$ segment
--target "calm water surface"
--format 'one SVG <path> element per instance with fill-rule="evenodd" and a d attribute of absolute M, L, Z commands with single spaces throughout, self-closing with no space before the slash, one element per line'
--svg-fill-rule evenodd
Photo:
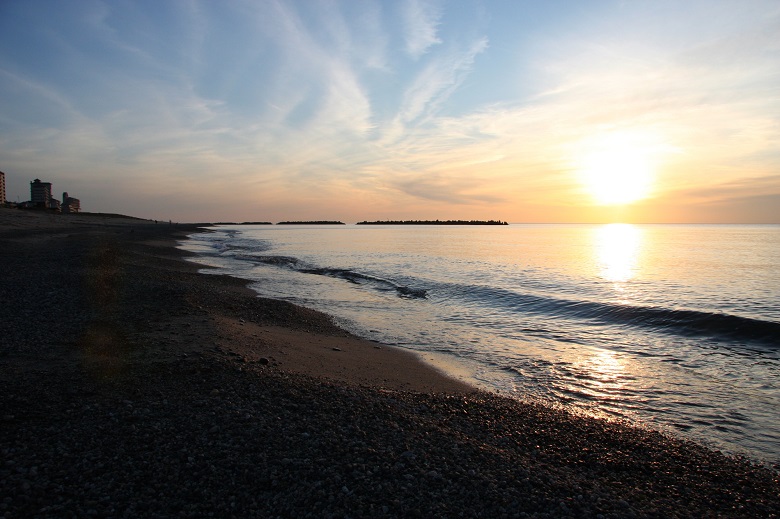
<path fill-rule="evenodd" d="M 197 261 L 250 281 L 257 293 L 325 311 L 358 335 L 415 350 L 458 374 L 466 373 L 483 386 L 510 396 L 541 399 L 594 415 L 625 418 L 669 430 L 724 450 L 777 464 L 780 456 L 780 226 L 592 225 L 516 225 L 491 227 L 405 226 L 347 226 L 220 226 L 210 233 L 195 234 L 182 247 L 198 253 Z"/>

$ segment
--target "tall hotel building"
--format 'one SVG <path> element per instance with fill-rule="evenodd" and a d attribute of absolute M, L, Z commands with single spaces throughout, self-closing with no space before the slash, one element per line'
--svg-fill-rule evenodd
<path fill-rule="evenodd" d="M 6 203 L 6 192 L 5 175 L 1 170 L 0 173 L 0 205 L 2 205 Z"/>
<path fill-rule="evenodd" d="M 31 195 L 31 200 L 34 205 L 40 207 L 49 207 L 52 198 L 51 193 L 51 188 L 52 184 L 48 182 L 42 182 L 38 179 L 36 179 L 30 183 Z"/>

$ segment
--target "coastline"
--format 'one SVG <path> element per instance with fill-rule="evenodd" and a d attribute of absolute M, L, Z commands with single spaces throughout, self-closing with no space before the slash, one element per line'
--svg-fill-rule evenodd
<path fill-rule="evenodd" d="M 6 389 L 2 405 L 0 485 L 0 516 L 129 515 L 197 516 L 229 510 L 234 516 L 349 516 L 378 517 L 422 516 L 691 517 L 775 517 L 780 509 L 780 479 L 777 472 L 686 442 L 629 425 L 588 418 L 480 392 L 435 370 L 411 353 L 358 339 L 335 327 L 324 314 L 256 296 L 240 279 L 196 272 L 204 267 L 188 262 L 175 243 L 199 226 L 145 223 L 133 220 L 42 214 L 0 209 L 0 290 L 3 306 L 0 382 Z"/>

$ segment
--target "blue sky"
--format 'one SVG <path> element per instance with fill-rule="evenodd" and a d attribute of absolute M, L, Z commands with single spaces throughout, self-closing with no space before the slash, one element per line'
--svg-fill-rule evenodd
<path fill-rule="evenodd" d="M 29 181 L 38 177 L 81 199 L 84 209 L 182 221 L 315 219 L 454 218 L 497 218 L 513 221 L 780 221 L 780 3 L 776 1 L 506 1 L 148 1 L 25 1 L 0 3 L 0 169 L 6 173 L 9 200 L 29 199 Z M 605 184 L 631 184 L 606 197 Z"/>

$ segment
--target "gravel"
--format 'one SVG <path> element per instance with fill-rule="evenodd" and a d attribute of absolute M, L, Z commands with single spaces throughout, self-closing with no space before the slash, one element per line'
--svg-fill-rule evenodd
<path fill-rule="evenodd" d="M 563 410 L 482 393 L 467 395 L 426 394 L 352 385 L 288 373 L 268 362 L 246 363 L 201 338 L 219 334 L 209 316 L 217 308 L 238 318 L 329 334 L 344 334 L 323 315 L 283 303 L 250 297 L 239 280 L 196 274 L 176 250 L 150 245 L 192 228 L 136 224 L 132 227 L 77 227 L 56 231 L 0 231 L 0 383 L 3 389 L 0 411 L 0 517 L 678 517 L 777 517 L 780 512 L 780 477 L 777 470 L 628 424 L 575 416 Z"/>

